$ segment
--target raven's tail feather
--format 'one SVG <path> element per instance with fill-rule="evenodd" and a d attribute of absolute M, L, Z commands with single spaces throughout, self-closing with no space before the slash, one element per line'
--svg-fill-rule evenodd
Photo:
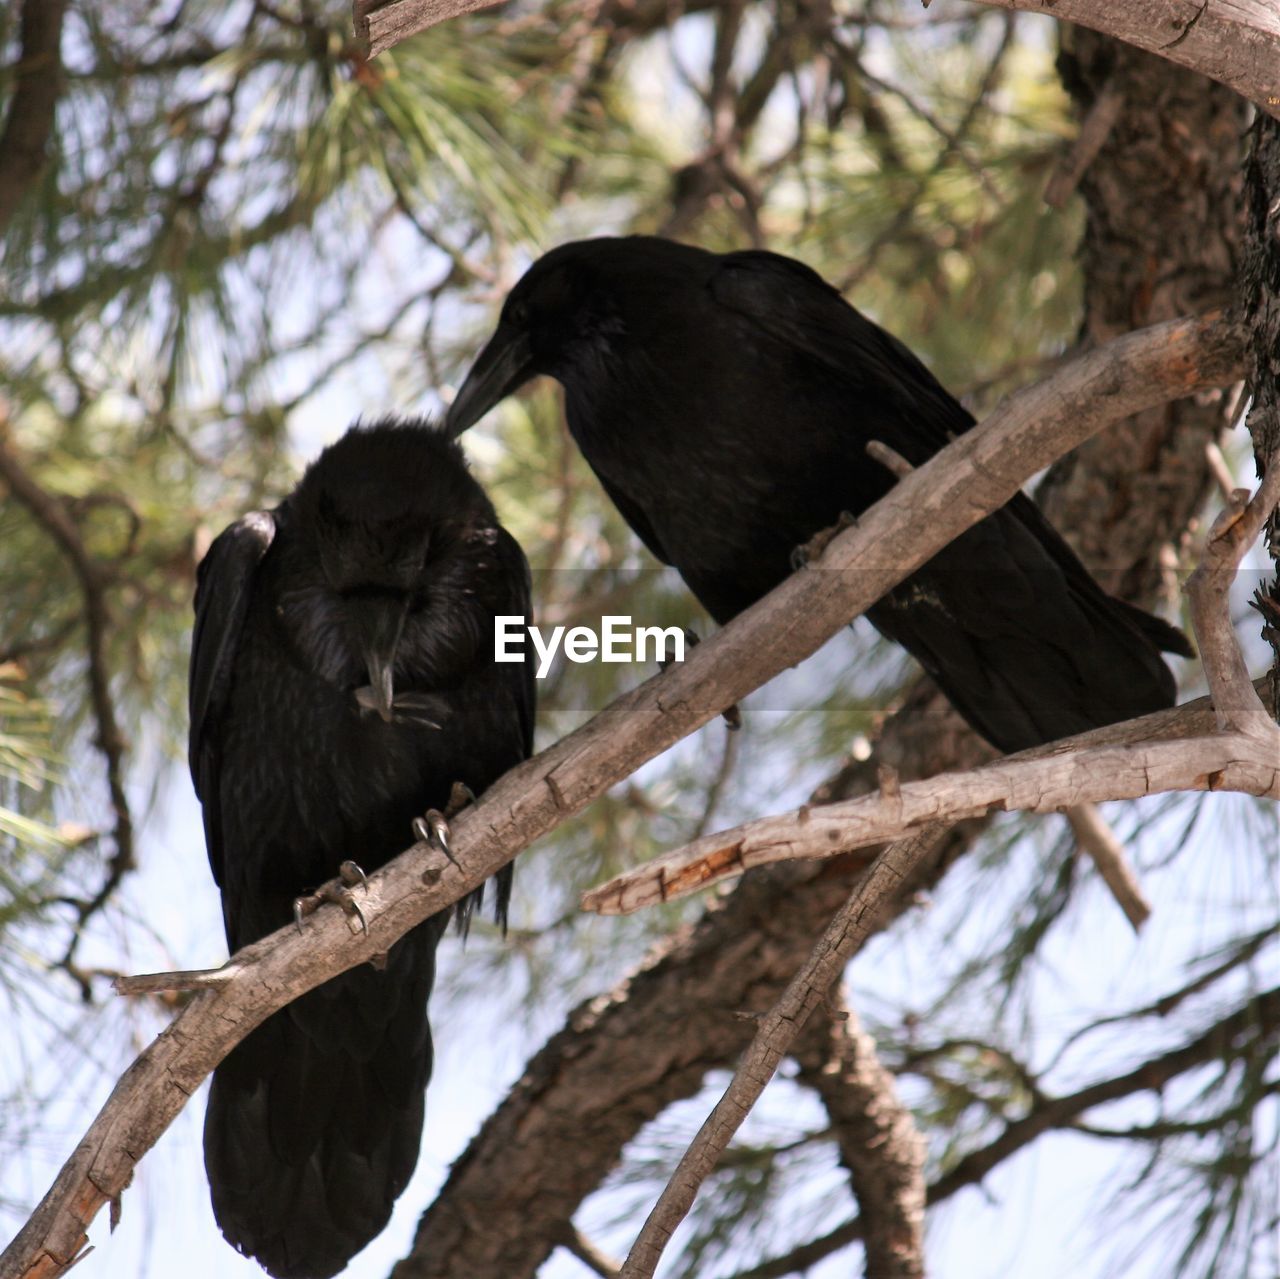
<path fill-rule="evenodd" d="M 279 1279 L 329 1279 L 385 1227 L 396 1199 L 404 1189 L 417 1163 L 433 1053 L 426 1006 L 434 976 L 435 948 L 445 923 L 439 916 L 420 926 L 392 949 L 382 972 L 367 966 L 342 974 L 270 1018 L 230 1054 L 214 1073 L 205 1124 L 205 1159 L 215 1216 L 227 1241 Z"/>

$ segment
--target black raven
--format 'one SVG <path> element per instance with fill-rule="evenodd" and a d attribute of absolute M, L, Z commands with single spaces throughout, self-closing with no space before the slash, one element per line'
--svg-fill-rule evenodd
<path fill-rule="evenodd" d="M 533 666 L 494 664 L 493 615 L 529 613 L 529 574 L 524 555 L 465 466 L 460 447 L 423 422 L 356 428 L 322 453 L 279 508 L 245 516 L 218 536 L 199 568 L 190 677 L 190 762 L 231 952 L 289 923 L 296 897 L 336 875 L 345 858 L 374 870 L 409 845 L 414 817 L 446 806 L 455 782 L 478 793 L 530 753 L 534 710 Z M 215 1215 L 227 1240 L 280 1279 L 322 1279 L 335 1274 L 384 1227 L 417 1162 L 433 1050 L 426 1009 L 447 912 L 429 919 L 393 946 L 380 970 L 369 964 L 342 974 L 275 1014 L 238 1046 L 214 1072 L 205 1125 L 205 1157 Z M 505 922 L 511 879 L 510 866 L 496 880 L 497 914 Z M 458 909 L 464 925 L 482 890 Z"/>
<path fill-rule="evenodd" d="M 793 550 L 848 512 L 860 514 L 890 489 L 895 476 L 865 451 L 877 439 L 918 467 L 974 420 L 902 343 L 859 313 L 814 271 L 794 260 L 762 250 L 719 254 L 655 238 L 596 239 L 561 245 L 534 264 L 509 294 L 496 331 L 470 371 L 449 413 L 447 427 L 456 436 L 535 373 L 551 375 L 563 384 L 568 428 L 615 505 L 655 557 L 675 567 L 711 615 L 722 624 L 776 586 L 790 572 Z M 916 657 L 973 727 L 1001 750 L 1013 751 L 1170 705 L 1176 686 L 1159 650 L 1190 654 L 1185 636 L 1162 621 L 1105 594 L 1029 498 L 1020 495 L 966 533 L 868 610 L 873 625 Z"/>

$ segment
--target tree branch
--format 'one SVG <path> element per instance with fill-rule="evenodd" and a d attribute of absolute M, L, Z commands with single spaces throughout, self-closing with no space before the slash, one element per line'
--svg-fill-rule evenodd
<path fill-rule="evenodd" d="M 1264 1041 L 1273 1036 L 1280 1021 L 1280 990 L 1273 989 L 1248 1000 L 1188 1043 L 1142 1063 L 1121 1075 L 1086 1086 L 1066 1096 L 1037 1098 L 1026 1115 L 1005 1125 L 1003 1131 L 985 1146 L 966 1155 L 927 1188 L 927 1205 L 932 1208 L 967 1187 L 980 1184 L 990 1172 L 1050 1130 L 1075 1129 L 1102 1137 L 1121 1135 L 1082 1129 L 1079 1118 L 1093 1108 L 1144 1092 L 1159 1092 L 1179 1076 L 1222 1057 L 1226 1046 L 1248 1034 Z M 787 1254 L 740 1272 L 734 1279 L 780 1279 L 802 1271 L 849 1244 L 864 1238 L 864 1222 L 860 1216 Z"/>
<path fill-rule="evenodd" d="M 1139 932 L 1151 913 L 1151 907 L 1125 854 L 1124 846 L 1093 803 L 1073 806 L 1065 812 L 1078 846 L 1090 857 L 1108 889 L 1125 914 L 1135 932 Z"/>
<path fill-rule="evenodd" d="M 1280 759 L 1272 740 L 1234 732 L 1131 745 L 1132 735 L 1147 726 L 1159 731 L 1173 719 L 1196 717 L 1204 702 L 1034 748 L 967 772 L 945 774 L 852 800 L 761 819 L 698 839 L 583 894 L 583 907 L 604 914 L 625 914 L 661 902 L 679 899 L 755 867 L 795 859 L 820 859 L 912 834 L 937 821 L 956 821 L 996 811 L 1054 812 L 1081 804 L 1142 797 L 1167 791 L 1228 790 L 1280 798 Z M 1104 744 L 1090 747 L 1080 743 L 1101 736 Z M 1123 745 L 1105 744 L 1109 735 Z"/>
<path fill-rule="evenodd" d="M 1280 11 L 1268 0 L 1233 0 L 1232 4 L 1209 3 L 1204 0 L 1129 0 L 1121 5 L 1109 0 L 976 0 L 991 7 L 1043 14 L 1091 28 L 1216 80 L 1252 101 L 1264 112 L 1280 119 Z"/>
<path fill-rule="evenodd" d="M 1245 552 L 1253 545 L 1280 499 L 1280 452 L 1271 458 L 1260 486 L 1250 502 L 1247 490 L 1236 490 L 1210 530 L 1201 562 L 1186 584 L 1191 616 L 1221 732 L 1244 734 L 1268 746 L 1275 758 L 1280 746 L 1280 728 L 1269 717 L 1251 683 L 1232 627 L 1228 603 L 1229 591 Z"/>
<path fill-rule="evenodd" d="M 674 1230 L 688 1212 L 701 1185 L 767 1085 L 800 1029 L 839 977 L 847 961 L 879 924 L 882 914 L 901 888 L 937 853 L 950 828 L 937 823 L 913 838 L 893 843 L 882 851 L 828 926 L 806 962 L 765 1017 L 726 1090 L 681 1159 L 640 1232 L 620 1272 L 620 1279 L 650 1279 Z"/>
<path fill-rule="evenodd" d="M 841 999 L 834 1016 L 819 1012 L 793 1054 L 799 1067 L 798 1082 L 817 1092 L 833 1125 L 842 1161 L 847 1168 L 858 1205 L 866 1253 L 865 1279 L 921 1279 L 925 1272 L 923 1235 L 925 1198 L 924 1168 L 925 1144 L 909 1110 L 900 1100 L 894 1075 L 879 1061 L 874 1040 L 861 1026 L 847 999 Z"/>
<path fill-rule="evenodd" d="M 108 648 L 111 620 L 106 597 L 108 576 L 103 566 L 90 554 L 64 502 L 41 486 L 17 457 L 9 439 L 7 410 L 0 404 L 0 480 L 61 549 L 71 566 L 81 591 L 86 632 L 87 675 L 90 704 L 96 725 L 96 744 L 103 758 L 114 823 L 112 836 L 115 847 L 102 882 L 92 897 L 75 902 L 77 919 L 67 950 L 59 963 L 79 984 L 86 1000 L 91 994 L 87 979 L 75 968 L 75 956 L 86 922 L 103 907 L 135 863 L 133 823 L 124 781 L 125 740 L 119 726 L 110 683 Z"/>
<path fill-rule="evenodd" d="M 3 134 L 0 138 L 0 235 L 4 232 L 18 206 L 47 163 L 46 147 L 54 124 L 55 110 L 63 81 L 60 45 L 66 0 L 24 0 L 21 19 L 21 50 L 17 64 L 12 69 L 15 85 Z"/>
<path fill-rule="evenodd" d="M 427 849 L 418 845 L 370 878 L 361 898 L 369 933 L 352 937 L 342 912 L 323 909 L 310 919 L 304 936 L 289 927 L 236 954 L 237 974 L 220 987 L 198 993 L 164 1034 L 128 1070 L 38 1209 L 0 1259 L 0 1279 L 60 1275 L 83 1247 L 88 1223 L 104 1203 L 122 1193 L 136 1165 L 202 1080 L 236 1043 L 288 1000 L 383 951 L 422 920 L 451 904 L 495 873 L 530 842 L 551 830 L 622 778 L 785 668 L 809 656 L 831 635 L 958 535 L 1011 497 L 1030 475 L 1112 420 L 1167 399 L 1231 381 L 1238 375 L 1243 336 L 1234 325 L 1215 315 L 1167 323 L 1118 339 L 1069 363 L 1050 379 L 1019 394 L 900 483 L 852 528 L 836 538 L 814 569 L 797 573 L 666 672 L 615 701 L 587 725 L 505 776 L 454 822 L 456 863 L 440 868 Z"/>

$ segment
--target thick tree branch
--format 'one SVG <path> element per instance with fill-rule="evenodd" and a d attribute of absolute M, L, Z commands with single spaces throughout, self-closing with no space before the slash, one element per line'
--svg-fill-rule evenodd
<path fill-rule="evenodd" d="M 369 932 L 353 938 L 340 911 L 323 910 L 313 916 L 303 937 L 287 928 L 240 952 L 233 961 L 239 971 L 225 985 L 198 994 L 173 1024 L 130 1068 L 36 1212 L 0 1260 L 0 1278 L 59 1275 L 81 1251 L 91 1217 L 127 1185 L 136 1163 L 182 1107 L 190 1093 L 239 1040 L 289 999 L 389 948 L 398 937 L 486 880 L 533 840 L 545 834 L 615 783 L 779 672 L 813 653 L 828 637 L 962 532 L 1012 496 L 1030 475 L 1118 416 L 1237 377 L 1243 338 L 1235 326 L 1218 316 L 1171 322 L 1128 336 L 1070 362 L 1045 383 L 1020 393 L 910 476 L 831 544 L 816 568 L 794 575 L 727 627 L 694 649 L 688 659 L 614 702 L 584 727 L 507 775 L 455 821 L 455 863 L 442 868 L 419 846 L 371 877 L 362 900 Z"/>
<path fill-rule="evenodd" d="M 1280 118 L 1280 12 L 1270 0 L 1234 0 L 1230 3 L 1209 3 L 1205 0 L 1082 0 L 976 0 L 991 7 L 1043 14 L 1094 29 L 1216 80 L 1252 101 L 1265 113 Z"/>
<path fill-rule="evenodd" d="M 847 999 L 842 999 L 834 1015 L 816 1014 L 793 1054 L 799 1067 L 798 1082 L 814 1090 L 821 1099 L 834 1129 L 841 1159 L 848 1170 L 859 1209 L 866 1255 L 865 1279 L 921 1279 L 925 1272 L 923 1238 L 925 1199 L 924 1167 L 925 1145 L 909 1109 L 901 1102 L 893 1074 L 880 1062 L 873 1038 L 862 1028 Z"/>
<path fill-rule="evenodd" d="M 63 80 L 60 46 L 66 0 L 25 0 L 22 6 L 21 29 L 21 54 L 12 72 L 15 83 L 4 130 L 0 138 L 0 235 L 5 231 L 17 207 L 45 166 L 47 143 L 53 127 L 56 106 Z"/>

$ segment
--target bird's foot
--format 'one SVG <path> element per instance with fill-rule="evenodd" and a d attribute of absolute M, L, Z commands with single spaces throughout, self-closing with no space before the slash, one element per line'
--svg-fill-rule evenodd
<path fill-rule="evenodd" d="M 737 731 L 741 728 L 742 720 L 740 709 L 736 703 L 721 712 L 723 718 L 729 731 Z M 688 649 L 695 647 L 701 642 L 700 636 L 690 627 L 684 627 L 683 631 Z M 658 663 L 660 670 L 665 671 L 674 659 L 659 659 Z"/>
<path fill-rule="evenodd" d="M 338 869 L 338 878 L 322 885 L 311 894 L 297 897 L 293 903 L 293 911 L 296 927 L 301 933 L 303 919 L 316 911 L 322 905 L 329 902 L 339 905 L 348 917 L 354 916 L 359 919 L 361 930 L 366 936 L 368 932 L 367 920 L 352 890 L 358 885 L 362 887 L 367 886 L 367 879 L 362 869 L 353 860 L 343 860 Z"/>
<path fill-rule="evenodd" d="M 429 809 L 423 817 L 414 818 L 413 831 L 416 838 L 443 853 L 452 864 L 459 865 L 451 852 L 451 837 L 450 820 L 476 800 L 474 793 L 464 782 L 455 781 L 443 810 Z"/>
<path fill-rule="evenodd" d="M 847 511 L 842 511 L 835 525 L 817 532 L 806 542 L 794 548 L 791 554 L 791 564 L 793 571 L 797 571 L 820 559 L 832 541 L 845 530 L 856 525 L 856 517 Z"/>

